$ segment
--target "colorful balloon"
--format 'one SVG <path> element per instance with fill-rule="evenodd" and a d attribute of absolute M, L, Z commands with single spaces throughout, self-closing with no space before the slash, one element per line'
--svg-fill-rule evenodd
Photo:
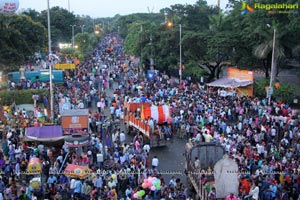
<path fill-rule="evenodd" d="M 10 14 L 14 13 L 18 10 L 19 6 L 19 0 L 0 0 L 0 13 L 3 14 Z"/>
<path fill-rule="evenodd" d="M 133 197 L 136 199 L 138 198 L 138 194 L 136 193 L 132 195 L 134 196 Z"/>
<path fill-rule="evenodd" d="M 137 194 L 139 199 L 140 197 L 141 199 L 142 195 L 139 190 L 136 194 Z"/>
<path fill-rule="evenodd" d="M 154 191 L 156 190 L 156 187 L 155 186 L 151 186 L 151 190 Z"/>
<path fill-rule="evenodd" d="M 113 174 L 111 175 L 112 179 L 116 179 L 117 178 L 116 174 Z"/>
<path fill-rule="evenodd" d="M 150 182 L 147 183 L 148 188 L 150 188 L 152 185 L 152 183 Z"/>
<path fill-rule="evenodd" d="M 142 186 L 143 189 L 146 189 L 148 187 L 147 183 L 143 183 Z"/>
<path fill-rule="evenodd" d="M 162 180 L 158 179 L 158 185 L 161 185 L 161 181 Z"/>

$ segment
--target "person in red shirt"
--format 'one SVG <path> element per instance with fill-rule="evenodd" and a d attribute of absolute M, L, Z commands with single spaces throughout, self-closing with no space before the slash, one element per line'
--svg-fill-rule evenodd
<path fill-rule="evenodd" d="M 243 177 L 240 181 L 240 188 L 239 190 L 240 194 L 247 195 L 249 194 L 251 186 L 251 182 L 245 177 Z"/>

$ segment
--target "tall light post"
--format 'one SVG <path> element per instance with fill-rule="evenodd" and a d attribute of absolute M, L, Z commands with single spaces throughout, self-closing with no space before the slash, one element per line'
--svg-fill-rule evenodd
<path fill-rule="evenodd" d="M 70 14 L 70 0 L 68 0 L 68 10 Z"/>
<path fill-rule="evenodd" d="M 179 76 L 180 80 L 179 82 L 181 85 L 182 79 L 182 26 L 183 25 L 179 24 Z M 167 21 L 167 27 L 173 27 L 173 23 L 169 21 L 168 23 Z"/>
<path fill-rule="evenodd" d="M 269 87 L 268 94 L 268 104 L 270 107 L 271 103 L 271 96 L 273 92 L 273 87 L 272 87 L 274 75 L 274 71 L 275 65 L 274 67 L 275 57 L 275 46 L 276 34 L 276 30 L 274 27 L 273 32 L 273 36 L 272 53 L 271 70 Z M 267 25 L 268 27 L 272 27 L 268 24 Z"/>
<path fill-rule="evenodd" d="M 50 90 L 50 110 L 51 114 L 50 119 L 52 124 L 53 123 L 54 113 L 54 109 L 53 105 L 54 101 L 53 92 L 53 87 L 52 70 L 52 66 L 51 43 L 51 34 L 50 17 L 50 5 L 49 0 L 47 0 L 47 10 L 48 34 L 48 50 L 49 68 L 49 72 Z"/>
<path fill-rule="evenodd" d="M 84 31 L 84 29 L 85 25 L 80 25 L 81 29 L 82 34 Z"/>
<path fill-rule="evenodd" d="M 76 47 L 74 45 L 74 27 L 77 25 L 70 25 L 72 28 L 72 48 Z"/>
<path fill-rule="evenodd" d="M 182 27 L 180 23 L 179 25 L 179 49 L 180 53 L 179 57 L 180 55 L 179 68 L 180 83 L 181 85 L 182 80 Z"/>

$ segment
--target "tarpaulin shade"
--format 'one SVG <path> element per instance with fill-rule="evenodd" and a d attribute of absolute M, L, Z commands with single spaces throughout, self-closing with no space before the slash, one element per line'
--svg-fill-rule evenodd
<path fill-rule="evenodd" d="M 148 119 L 150 117 L 158 123 L 162 123 L 167 122 L 170 117 L 170 113 L 169 106 L 165 105 L 161 106 L 157 106 L 145 107 L 147 108 L 142 107 L 142 111 L 141 116 L 142 119 Z"/>
<path fill-rule="evenodd" d="M 79 147 L 86 146 L 90 145 L 90 137 L 85 135 L 86 136 L 71 136 L 65 137 L 65 142 L 66 146 L 71 147 Z"/>
<path fill-rule="evenodd" d="M 231 88 L 235 88 L 248 86 L 253 84 L 253 81 L 242 80 L 238 79 L 224 77 L 224 78 L 219 79 L 210 83 L 206 84 L 208 86 L 216 87 Z"/>
<path fill-rule="evenodd" d="M 41 141 L 45 142 L 54 141 L 58 141 L 64 139 L 61 126 L 44 126 L 40 127 L 29 127 L 25 129 L 25 138 L 23 138 L 27 141 Z"/>
<path fill-rule="evenodd" d="M 38 158 L 31 158 L 29 161 L 27 168 L 27 172 L 30 173 L 35 174 L 33 173 L 38 173 L 38 174 L 42 172 L 42 167 L 41 160 Z"/>
<path fill-rule="evenodd" d="M 68 164 L 64 171 L 64 172 L 67 177 L 83 179 L 87 178 L 90 174 L 91 176 L 91 170 L 86 166 L 81 166 L 72 164 Z"/>

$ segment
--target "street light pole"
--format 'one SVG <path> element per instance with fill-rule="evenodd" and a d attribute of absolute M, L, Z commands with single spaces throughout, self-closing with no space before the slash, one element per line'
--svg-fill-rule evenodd
<path fill-rule="evenodd" d="M 51 114 L 50 119 L 52 124 L 53 123 L 54 113 L 53 102 L 54 104 L 53 89 L 52 71 L 52 69 L 51 46 L 51 34 L 50 17 L 50 5 L 49 0 L 47 0 L 47 11 L 48 29 L 48 51 L 49 67 L 49 71 L 50 89 L 50 110 Z"/>
<path fill-rule="evenodd" d="M 85 25 L 80 25 L 82 33 L 84 32 L 84 29 Z"/>
<path fill-rule="evenodd" d="M 274 28 L 273 36 L 273 40 L 272 55 L 271 70 L 270 79 L 269 89 L 268 93 L 269 93 L 268 100 L 268 104 L 270 107 L 271 103 L 271 97 L 273 90 L 272 86 L 274 74 L 274 67 L 275 51 L 275 43 L 276 33 L 276 29 Z"/>
<path fill-rule="evenodd" d="M 70 0 L 68 0 L 68 10 L 70 14 Z"/>
<path fill-rule="evenodd" d="M 138 78 L 140 78 L 140 76 L 143 71 L 143 58 L 142 43 L 143 26 L 141 23 L 140 28 L 140 64 L 139 62 L 140 66 L 138 69 Z"/>
<path fill-rule="evenodd" d="M 180 36 L 179 47 L 180 54 L 179 69 L 180 83 L 181 85 L 182 79 L 182 27 L 180 23 L 179 26 L 179 38 Z"/>
<path fill-rule="evenodd" d="M 74 27 L 77 25 L 70 25 L 72 28 L 72 48 L 74 48 Z"/>

